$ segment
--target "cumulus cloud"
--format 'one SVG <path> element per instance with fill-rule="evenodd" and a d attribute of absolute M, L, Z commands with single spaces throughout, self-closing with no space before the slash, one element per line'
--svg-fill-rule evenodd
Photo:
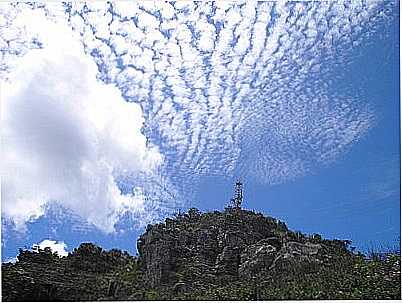
<path fill-rule="evenodd" d="M 7 81 L 3 81 L 1 90 L 2 114 L 2 193 L 2 213 L 13 220 L 19 229 L 23 229 L 26 221 L 43 214 L 43 206 L 50 201 L 56 201 L 65 207 L 72 210 L 99 228 L 107 232 L 111 232 L 120 215 L 125 212 L 144 212 L 144 197 L 140 186 L 134 186 L 132 192 L 122 194 L 115 181 L 129 175 L 152 172 L 162 163 L 163 159 L 157 148 L 148 146 L 146 137 L 140 132 L 144 122 L 141 108 L 136 103 L 128 103 L 122 98 L 121 93 L 113 84 L 105 85 L 97 80 L 97 66 L 83 51 L 81 45 L 71 31 L 62 22 L 56 23 L 48 20 L 39 11 L 31 14 L 21 14 L 16 21 L 37 34 L 43 45 L 41 49 L 31 51 L 18 60 Z"/>
<path fill-rule="evenodd" d="M 9 258 L 4 261 L 4 263 L 16 263 L 17 261 L 17 257 L 11 257 L 13 258 Z"/>
<path fill-rule="evenodd" d="M 68 254 L 67 250 L 66 252 L 67 245 L 62 241 L 58 241 L 46 239 L 37 244 L 34 244 L 33 247 L 39 247 L 40 249 L 44 249 L 47 247 L 49 247 L 53 253 L 57 253 L 60 257 L 67 256 Z"/>

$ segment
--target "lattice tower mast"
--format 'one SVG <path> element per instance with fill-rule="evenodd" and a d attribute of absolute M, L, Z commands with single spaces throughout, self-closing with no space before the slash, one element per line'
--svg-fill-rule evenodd
<path fill-rule="evenodd" d="M 234 208 L 240 209 L 243 201 L 243 184 L 239 179 L 235 184 L 235 189 L 234 198 L 233 200 Z"/>

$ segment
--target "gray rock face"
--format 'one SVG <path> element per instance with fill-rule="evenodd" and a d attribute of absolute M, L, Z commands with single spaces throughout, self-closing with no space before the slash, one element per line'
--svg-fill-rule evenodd
<path fill-rule="evenodd" d="M 269 267 L 272 263 L 277 253 L 277 248 L 267 243 L 262 240 L 257 243 L 246 248 L 241 255 L 241 259 L 238 271 L 241 278 L 252 278 L 262 270 Z"/>
<path fill-rule="evenodd" d="M 321 260 L 318 258 L 320 250 L 323 247 L 319 244 L 314 244 L 309 242 L 303 243 L 291 241 L 289 242 L 285 242 L 275 257 L 275 258 L 269 268 L 269 270 L 274 269 L 274 268 L 279 270 L 294 266 L 298 266 L 304 262 L 320 264 Z"/>
<path fill-rule="evenodd" d="M 145 275 L 147 278 L 147 284 L 152 286 L 167 282 L 175 277 L 176 257 L 175 246 L 176 248 L 176 243 L 163 234 L 153 230 L 152 229 L 147 238 L 142 236 L 138 242 L 138 248 L 143 251 L 141 262 L 145 265 Z"/>
<path fill-rule="evenodd" d="M 218 212 L 201 214 L 196 210 L 190 210 L 189 214 L 181 215 L 174 219 L 168 219 L 165 224 L 151 225 L 138 241 L 139 259 L 145 274 L 145 283 L 152 288 L 159 285 L 176 286 L 178 293 L 182 288 L 197 287 L 197 281 L 206 281 L 210 283 L 222 278 L 229 279 L 245 278 L 250 279 L 277 266 L 287 266 L 295 259 L 315 260 L 321 245 L 306 242 L 286 241 L 287 230 L 286 225 L 271 218 L 243 210 L 228 209 L 223 213 Z"/>
<path fill-rule="evenodd" d="M 283 246 L 286 253 L 289 253 L 293 255 L 307 255 L 305 256 L 317 255 L 319 250 L 322 246 L 319 244 L 313 244 L 308 242 L 304 243 L 295 242 L 291 241 L 293 242 L 288 242 Z"/>
<path fill-rule="evenodd" d="M 159 224 L 148 227 L 146 232 L 142 235 L 138 241 L 139 260 L 144 271 L 146 284 L 152 287 L 165 284 L 173 285 L 178 282 L 187 284 L 198 277 L 212 281 L 222 275 L 237 277 L 243 251 L 260 240 L 274 236 L 275 231 L 287 231 L 286 226 L 280 224 L 274 219 L 247 211 L 230 209 L 222 213 L 218 212 L 202 214 L 193 209 L 188 214 L 182 215 L 175 219 L 167 219 L 165 224 Z"/>

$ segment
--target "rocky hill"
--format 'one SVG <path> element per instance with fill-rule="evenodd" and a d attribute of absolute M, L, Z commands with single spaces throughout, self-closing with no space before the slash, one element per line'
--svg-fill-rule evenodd
<path fill-rule="evenodd" d="M 256 213 L 236 208 L 228 208 L 221 212 L 200 213 L 196 208 L 167 219 L 162 223 L 148 226 L 145 233 L 139 237 L 137 244 L 139 255 L 134 257 L 118 250 L 106 251 L 90 243 L 83 244 L 67 256 L 60 258 L 49 250 L 42 250 L 35 252 L 21 250 L 16 264 L 2 264 L 2 300 L 7 301 L 34 301 L 125 300 L 237 300 L 320 299 L 400 299 L 400 258 L 399 254 L 378 255 L 371 259 L 361 254 L 354 254 L 348 249 L 349 241 L 323 239 L 317 234 L 308 236 L 301 233 L 290 231 L 282 221 Z"/>

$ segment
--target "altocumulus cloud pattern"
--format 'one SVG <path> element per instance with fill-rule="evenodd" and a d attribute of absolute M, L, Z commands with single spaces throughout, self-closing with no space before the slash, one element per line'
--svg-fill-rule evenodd
<path fill-rule="evenodd" d="M 123 214 L 132 213 L 146 220 L 185 201 L 185 185 L 196 182 L 198 177 L 206 175 L 241 176 L 266 184 L 280 183 L 306 174 L 335 160 L 366 133 L 375 120 L 373 109 L 354 87 L 333 90 L 334 83 L 354 60 L 353 54 L 380 25 L 390 24 L 397 8 L 393 1 L 261 2 L 252 1 L 188 2 L 157 2 L 145 1 L 140 3 L 131 2 L 101 3 L 1 4 L 0 39 L 1 57 L 0 74 L 4 81 L 12 83 L 11 75 L 21 61 L 36 49 L 48 51 L 43 60 L 58 55 L 75 43 L 75 53 L 64 55 L 71 59 L 85 57 L 85 63 L 62 60 L 84 72 L 96 68 L 88 81 L 95 92 L 100 90 L 97 79 L 114 91 L 113 106 L 100 95 L 92 101 L 85 101 L 88 91 L 74 99 L 88 107 L 85 113 L 90 118 L 94 108 L 104 107 L 103 115 L 90 122 L 77 114 L 80 110 L 59 108 L 62 113 L 70 111 L 67 121 L 79 119 L 80 130 L 96 126 L 97 135 L 82 134 L 82 148 L 96 146 L 108 151 L 114 140 L 119 141 L 117 150 L 110 150 L 110 155 L 70 156 L 80 164 L 89 163 L 88 174 L 106 177 L 113 203 L 103 202 L 104 212 L 93 218 L 90 210 L 96 203 L 92 191 L 99 195 L 104 185 L 84 179 L 80 167 L 71 175 L 72 180 L 78 175 L 89 193 L 85 202 L 77 198 L 82 188 L 72 185 L 77 193 L 72 199 L 62 192 L 44 186 L 43 192 L 29 192 L 42 199 L 26 213 L 15 212 L 6 200 L 3 204 L 3 212 L 22 221 L 41 213 L 37 211 L 48 200 L 57 200 L 103 230 L 110 231 Z M 124 102 L 134 105 L 131 123 L 128 116 L 119 128 L 119 110 L 126 113 Z M 136 138 L 130 146 L 109 136 L 130 136 L 130 131 Z M 74 69 L 67 77 L 60 62 L 60 71 L 55 73 L 61 82 L 74 74 Z M 117 112 L 110 112 L 111 121 L 107 119 L 107 109 L 114 106 Z M 99 159 L 106 160 L 105 167 L 98 165 Z M 99 118 L 107 127 L 99 129 Z M 130 153 L 142 161 L 129 159 Z M 139 149 L 133 146 L 140 141 Z"/>

